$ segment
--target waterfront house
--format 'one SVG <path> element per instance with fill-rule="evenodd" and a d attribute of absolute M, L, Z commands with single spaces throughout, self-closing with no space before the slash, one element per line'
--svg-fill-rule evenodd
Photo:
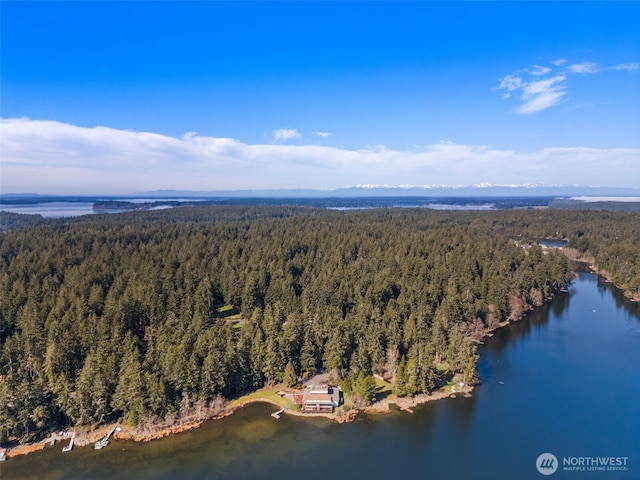
<path fill-rule="evenodd" d="M 304 390 L 303 389 L 301 411 L 304 413 L 332 413 L 334 408 L 340 405 L 340 392 L 338 388 L 327 384 L 315 385 L 306 386 Z"/>

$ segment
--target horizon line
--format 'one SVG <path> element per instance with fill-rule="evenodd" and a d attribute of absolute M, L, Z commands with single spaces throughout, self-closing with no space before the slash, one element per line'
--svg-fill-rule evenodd
<path fill-rule="evenodd" d="M 566 196 L 583 195 L 589 193 L 597 195 L 598 190 L 603 197 L 619 191 L 618 196 L 640 196 L 640 187 L 603 186 L 583 185 L 554 185 L 528 184 L 516 185 L 484 184 L 482 185 L 433 185 L 429 186 L 411 185 L 356 185 L 325 189 L 300 187 L 286 188 L 271 188 L 212 190 L 192 190 L 160 189 L 138 192 L 116 193 L 45 193 L 23 192 L 0 193 L 0 198 L 23 197 L 53 197 L 57 198 L 64 197 L 89 198 L 101 197 L 118 198 L 143 197 L 153 198 L 179 195 L 194 198 L 224 197 L 231 196 L 237 197 L 242 196 L 258 198 L 265 195 L 274 198 L 292 198 L 292 195 L 312 195 L 318 197 L 325 195 L 332 197 L 344 192 L 349 195 L 366 196 L 368 192 L 376 194 L 371 196 L 432 196 L 425 193 L 444 194 L 467 193 L 480 194 L 498 191 L 511 193 L 521 196 Z"/>

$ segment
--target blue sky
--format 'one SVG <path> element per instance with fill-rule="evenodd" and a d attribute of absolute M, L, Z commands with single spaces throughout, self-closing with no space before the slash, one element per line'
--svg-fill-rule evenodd
<path fill-rule="evenodd" d="M 149 2 L 0 2 L 1 192 L 101 194 L 163 189 L 210 190 L 260 188 L 333 188 L 356 185 L 431 185 L 526 184 L 640 187 L 640 52 L 640 2 Z"/>

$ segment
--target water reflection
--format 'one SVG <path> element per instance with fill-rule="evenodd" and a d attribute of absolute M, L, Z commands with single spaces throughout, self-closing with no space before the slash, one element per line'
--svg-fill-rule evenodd
<path fill-rule="evenodd" d="M 551 314 L 556 318 L 562 318 L 564 312 L 569 308 L 571 296 L 571 293 L 563 292 L 559 292 L 552 301 L 539 308 L 531 311 L 521 320 L 495 331 L 490 339 L 485 340 L 484 350 L 500 352 L 517 342 L 527 341 L 527 337 L 532 333 L 545 328 L 548 323 Z M 479 369 L 482 377 L 489 373 L 487 363 L 481 359 L 479 363 Z"/>
<path fill-rule="evenodd" d="M 632 302 L 629 298 L 627 298 L 621 290 L 616 288 L 611 288 L 611 284 L 603 279 L 599 278 L 598 281 L 598 285 L 604 289 L 610 291 L 615 301 L 617 307 L 623 309 L 636 318 L 636 320 L 640 321 L 640 303 L 636 302 Z"/>

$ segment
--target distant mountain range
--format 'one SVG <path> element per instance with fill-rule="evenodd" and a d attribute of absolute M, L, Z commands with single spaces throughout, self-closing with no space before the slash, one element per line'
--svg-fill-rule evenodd
<path fill-rule="evenodd" d="M 101 200 L 142 198 L 143 199 L 240 199 L 244 198 L 283 199 L 307 199 L 399 197 L 457 198 L 543 197 L 554 198 L 565 198 L 590 196 L 599 197 L 640 197 L 640 188 L 573 186 L 509 185 L 451 186 L 398 186 L 376 185 L 360 185 L 348 187 L 324 190 L 316 189 L 272 189 L 199 191 L 181 190 L 157 190 L 115 195 L 49 195 L 25 193 L 0 194 L 0 202 L 5 204 L 61 201 L 84 202 Z"/>
<path fill-rule="evenodd" d="M 134 197 L 157 198 L 218 198 L 222 197 L 233 198 L 321 198 L 380 197 L 511 197 L 518 196 L 527 197 L 531 196 L 552 197 L 597 196 L 640 196 L 640 188 L 572 186 L 496 186 L 490 185 L 457 187 L 443 186 L 426 187 L 414 186 L 386 186 L 364 185 L 326 190 L 310 189 L 273 189 L 251 190 L 191 191 L 177 190 L 161 190 L 133 193 L 128 196 Z"/>

